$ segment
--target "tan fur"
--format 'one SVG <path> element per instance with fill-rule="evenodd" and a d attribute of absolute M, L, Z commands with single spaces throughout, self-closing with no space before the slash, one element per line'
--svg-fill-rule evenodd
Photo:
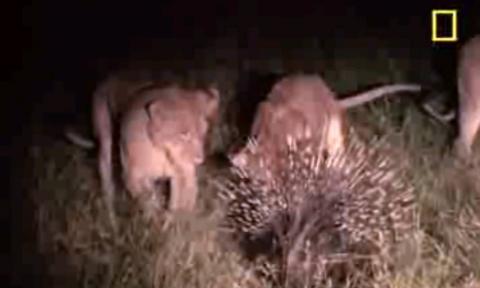
<path fill-rule="evenodd" d="M 205 90 L 189 90 L 176 87 L 167 87 L 148 90 L 142 93 L 122 119 L 120 144 L 123 170 L 123 178 L 128 189 L 134 198 L 140 198 L 144 192 L 156 193 L 155 181 L 159 179 L 169 179 L 171 183 L 170 199 L 168 208 L 173 211 L 180 210 L 191 211 L 195 206 L 198 190 L 196 180 L 196 167 L 204 161 L 204 145 L 209 127 L 216 118 L 218 112 L 219 92 L 212 88 Z M 153 100 L 146 104 L 144 99 Z M 153 203 L 145 203 L 149 206 Z"/>
<path fill-rule="evenodd" d="M 113 206 L 115 186 L 113 178 L 112 167 L 113 124 L 120 121 L 120 147 L 124 182 L 132 196 L 137 199 L 147 192 L 154 196 L 153 200 L 142 203 L 148 214 L 157 203 L 152 203 L 156 196 L 155 181 L 165 178 L 172 180 L 171 201 L 168 206 L 173 210 L 182 209 L 191 210 L 194 206 L 197 193 L 195 167 L 204 160 L 203 145 L 209 125 L 216 119 L 219 99 L 219 93 L 214 87 L 206 90 L 186 89 L 175 87 L 160 88 L 154 86 L 148 75 L 133 75 L 128 74 L 114 74 L 101 83 L 93 95 L 92 119 L 95 136 L 98 142 L 98 169 L 110 219 L 113 227 L 117 229 L 116 219 Z"/>
<path fill-rule="evenodd" d="M 135 96 L 136 92 L 143 88 L 153 84 L 148 75 L 128 73 L 118 73 L 110 76 L 101 83 L 95 91 L 92 98 L 92 119 L 94 135 L 98 143 L 98 169 L 110 221 L 114 229 L 117 230 L 117 225 L 114 210 L 114 199 L 115 185 L 112 172 L 112 153 L 114 121 L 127 109 L 129 103 Z"/>
<path fill-rule="evenodd" d="M 272 175 L 262 175 L 264 164 L 273 168 L 269 171 L 275 171 L 277 155 L 282 151 L 277 143 L 284 143 L 287 135 L 297 137 L 307 133 L 313 133 L 318 137 L 322 137 L 327 144 L 326 150 L 332 153 L 343 148 L 343 113 L 341 107 L 337 104 L 333 93 L 319 76 L 295 75 L 283 79 L 274 85 L 266 100 L 259 105 L 251 131 L 251 136 L 256 142 L 255 148 L 247 146 L 232 157 L 233 164 L 239 167 L 249 167 L 249 171 L 262 178 L 268 178 Z M 258 153 L 264 155 L 263 159 L 269 163 L 257 163 L 253 155 Z"/>
<path fill-rule="evenodd" d="M 457 123 L 459 132 L 455 144 L 455 151 L 458 156 L 465 159 L 470 158 L 472 151 L 472 147 L 480 127 L 480 35 L 477 35 L 465 43 L 460 52 L 459 57 L 457 82 L 458 88 L 458 100 Z"/>
<path fill-rule="evenodd" d="M 382 86 L 343 100 L 336 100 L 336 95 L 320 77 L 315 75 L 292 75 L 284 78 L 274 85 L 266 100 L 259 105 L 251 131 L 251 137 L 256 145 L 248 145 L 230 158 L 235 166 L 243 168 L 260 177 L 267 179 L 273 175 L 262 175 L 264 165 L 269 165 L 271 171 L 275 170 L 277 155 L 280 151 L 279 143 L 283 143 L 286 137 L 296 138 L 305 134 L 319 141 L 320 154 L 327 155 L 341 152 L 344 148 L 347 122 L 344 110 L 378 98 L 385 94 L 403 91 L 419 91 L 420 87 L 416 85 L 402 84 Z M 255 154 L 262 154 L 262 163 L 257 163 Z"/>

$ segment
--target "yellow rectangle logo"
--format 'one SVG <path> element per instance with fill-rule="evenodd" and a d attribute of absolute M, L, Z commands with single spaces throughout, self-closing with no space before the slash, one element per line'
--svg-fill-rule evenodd
<path fill-rule="evenodd" d="M 432 41 L 435 42 L 454 42 L 458 40 L 457 29 L 457 10 L 432 10 Z M 444 36 L 439 36 L 438 33 L 438 23 L 437 18 L 439 15 L 446 16 L 450 16 L 451 20 L 451 26 L 450 24 L 451 31 L 450 35 Z"/>

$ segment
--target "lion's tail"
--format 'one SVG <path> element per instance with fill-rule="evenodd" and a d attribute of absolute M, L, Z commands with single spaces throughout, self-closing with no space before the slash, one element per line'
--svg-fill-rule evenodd
<path fill-rule="evenodd" d="M 434 109 L 429 102 L 423 102 L 421 106 L 428 114 L 438 121 L 444 124 L 454 120 L 456 116 L 456 112 L 453 108 L 446 113 L 442 114 Z"/>
<path fill-rule="evenodd" d="M 74 144 L 81 147 L 85 149 L 93 149 L 95 146 L 95 142 L 92 140 L 82 136 L 70 128 L 66 128 L 64 132 L 66 138 Z"/>

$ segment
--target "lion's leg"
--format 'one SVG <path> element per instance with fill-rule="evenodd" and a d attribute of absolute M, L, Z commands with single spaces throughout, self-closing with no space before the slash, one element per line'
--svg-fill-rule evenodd
<path fill-rule="evenodd" d="M 455 145 L 456 153 L 461 157 L 465 158 L 470 156 L 472 152 L 472 147 L 479 129 L 480 125 L 480 116 L 470 109 L 468 111 L 467 109 L 461 113 L 460 113 L 458 121 L 459 130 L 459 134 L 456 141 Z"/>
<path fill-rule="evenodd" d="M 190 165 L 185 165 L 184 172 L 184 178 L 185 188 L 182 194 L 182 203 L 183 208 L 187 211 L 193 211 L 196 205 L 198 194 L 198 188 L 196 170 L 196 166 L 189 162 Z"/>
<path fill-rule="evenodd" d="M 192 211 L 195 205 L 198 192 L 198 189 L 196 181 L 196 171 L 195 166 L 190 163 L 187 165 L 183 165 L 183 167 L 176 167 L 175 172 L 171 180 L 171 186 L 169 206 L 169 211 L 177 211 L 181 210 L 188 211 Z"/>
<path fill-rule="evenodd" d="M 109 219 L 114 230 L 117 231 L 117 224 L 114 207 L 114 197 L 115 185 L 113 179 L 112 171 L 111 146 L 112 146 L 111 139 L 104 139 L 101 143 L 99 148 L 98 163 L 98 167 L 100 175 L 102 188 L 104 195 L 105 202 Z"/>
<path fill-rule="evenodd" d="M 157 186 L 157 179 L 152 178 L 149 174 L 144 174 L 145 170 L 143 170 L 144 166 L 133 165 L 134 163 L 129 156 L 128 149 L 128 142 L 122 139 L 121 143 L 120 152 L 122 167 L 122 178 L 125 186 L 131 196 L 141 208 L 147 220 L 153 219 L 155 220 L 160 209 L 160 203 Z"/>
<path fill-rule="evenodd" d="M 480 113 L 479 105 L 473 101 L 474 97 L 478 95 L 471 95 L 472 91 L 476 91 L 474 88 L 467 85 L 475 85 L 474 81 L 465 83 L 464 81 L 459 81 L 459 110 L 457 122 L 458 128 L 459 129 L 457 138 L 455 142 L 455 151 L 458 156 L 465 159 L 471 155 L 474 141 L 480 127 Z M 480 91 L 480 85 L 477 85 L 479 89 L 476 89 Z"/>
<path fill-rule="evenodd" d="M 172 175 L 171 179 L 170 194 L 168 206 L 168 210 L 171 211 L 176 211 L 180 209 L 182 205 L 181 201 L 182 201 L 181 197 L 182 191 L 183 191 L 185 186 L 184 183 L 184 179 L 178 172 L 176 173 L 172 173 L 175 175 Z"/>
<path fill-rule="evenodd" d="M 101 184 L 109 219 L 114 230 L 116 233 L 118 228 L 114 208 L 114 195 L 115 187 L 112 172 L 113 169 L 112 164 L 112 132 L 111 121 L 108 108 L 106 101 L 103 99 L 96 99 L 94 105 L 94 113 L 93 118 L 94 128 L 98 141 L 99 139 L 98 162 L 98 168 L 100 176 Z"/>

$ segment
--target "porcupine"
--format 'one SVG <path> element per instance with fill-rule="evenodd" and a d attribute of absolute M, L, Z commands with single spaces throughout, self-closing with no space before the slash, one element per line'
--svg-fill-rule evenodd
<path fill-rule="evenodd" d="M 398 165 L 381 140 L 375 140 L 371 143 L 363 142 L 354 131 L 350 130 L 348 147 L 341 153 L 326 158 L 315 148 L 322 144 L 315 142 L 307 136 L 302 138 L 287 137 L 287 148 L 282 156 L 280 173 L 270 185 L 266 185 L 259 179 L 237 167 L 231 167 L 231 177 L 220 182 L 220 196 L 226 203 L 226 225 L 238 235 L 249 256 L 263 255 L 263 266 L 268 266 L 271 274 L 278 280 L 278 275 L 287 275 L 292 280 L 322 279 L 333 264 L 347 262 L 355 258 L 366 259 L 373 255 L 382 256 L 385 264 L 397 246 L 412 235 L 416 221 L 417 214 L 413 187 L 404 176 L 404 167 Z M 256 143 L 252 141 L 247 146 L 254 152 Z"/>

